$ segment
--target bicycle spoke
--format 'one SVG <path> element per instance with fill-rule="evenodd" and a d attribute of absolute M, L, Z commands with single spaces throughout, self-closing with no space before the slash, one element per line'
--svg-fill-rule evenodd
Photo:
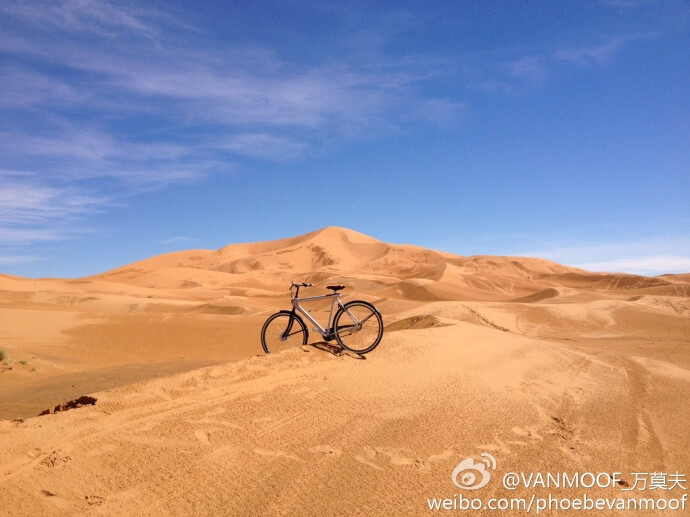
<path fill-rule="evenodd" d="M 306 329 L 300 321 L 286 313 L 279 313 L 270 317 L 266 322 L 262 330 L 262 345 L 266 353 L 274 353 L 291 348 L 306 344 L 307 340 L 307 336 Z"/>
<path fill-rule="evenodd" d="M 371 314 L 364 319 L 359 322 L 362 325 L 373 316 L 376 314 L 372 312 Z"/>
<path fill-rule="evenodd" d="M 341 346 L 355 352 L 361 353 L 365 353 L 371 350 L 377 346 L 381 338 L 383 331 L 383 325 L 380 314 L 369 304 L 365 302 L 350 302 L 343 311 L 338 314 L 335 327 L 337 340 Z"/>
<path fill-rule="evenodd" d="M 342 325 L 338 326 L 337 331 L 341 336 L 348 335 L 352 334 L 356 329 L 359 325 Z M 343 334 L 343 331 L 347 333 Z"/>

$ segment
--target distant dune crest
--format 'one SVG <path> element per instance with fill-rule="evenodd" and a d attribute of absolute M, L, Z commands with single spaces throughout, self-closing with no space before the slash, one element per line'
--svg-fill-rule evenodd
<path fill-rule="evenodd" d="M 674 294 L 687 280 L 686 275 L 666 275 L 654 278 L 627 274 L 593 273 L 543 259 L 522 257 L 480 256 L 464 257 L 411 245 L 389 244 L 353 230 L 331 226 L 299 236 L 271 241 L 229 245 L 217 250 L 188 250 L 153 257 L 92 277 L 98 279 L 138 286 L 167 288 L 197 285 L 213 285 L 217 287 L 261 287 L 285 285 L 293 278 L 314 282 L 337 280 L 367 291 L 381 291 L 381 295 L 406 297 L 416 300 L 513 300 L 527 303 L 560 296 L 564 288 L 613 290 L 645 289 L 648 294 Z"/>

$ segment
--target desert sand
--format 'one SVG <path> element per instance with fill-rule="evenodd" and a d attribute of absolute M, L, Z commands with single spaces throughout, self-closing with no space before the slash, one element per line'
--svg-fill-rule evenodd
<path fill-rule="evenodd" d="M 295 238 L 165 254 L 92 277 L 76 279 L 30 279 L 0 275 L 0 410 L 0 515 L 423 515 L 431 513 L 428 498 L 490 497 L 630 497 L 681 498 L 683 488 L 634 491 L 635 473 L 690 473 L 690 277 L 686 275 L 643 276 L 589 272 L 535 258 L 477 256 L 463 257 L 408 245 L 392 245 L 347 229 L 330 227 Z M 367 299 L 381 310 L 387 328 L 379 348 L 362 358 L 310 336 L 310 345 L 264 356 L 258 337 L 263 321 L 276 310 L 289 308 L 290 280 L 315 283 L 305 294 L 322 294 L 329 283 L 345 284 L 344 299 Z M 622 480 L 607 488 L 503 488 L 500 478 L 508 472 L 620 472 Z M 472 457 L 479 463 L 484 452 L 497 460 L 490 483 L 473 492 L 454 485 L 450 475 L 461 460 Z M 38 417 L 43 410 L 89 394 L 97 403 Z M 522 515 L 526 512 L 480 510 L 460 513 L 482 515 Z M 633 515 L 646 513 L 602 510 L 591 515 Z M 316 305 L 316 317 L 327 318 L 326 305 Z M 541 515 L 569 515 L 552 509 Z M 687 510 L 657 515 L 690 515 Z"/>

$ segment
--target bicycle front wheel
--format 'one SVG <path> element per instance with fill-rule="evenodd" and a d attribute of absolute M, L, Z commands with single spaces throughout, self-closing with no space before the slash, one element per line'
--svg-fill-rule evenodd
<path fill-rule="evenodd" d="M 280 312 L 269 317 L 264 324 L 261 333 L 261 340 L 262 346 L 266 354 L 279 352 L 302 345 L 306 345 L 308 340 L 307 330 L 303 322 L 298 318 L 286 312 Z"/>
<path fill-rule="evenodd" d="M 359 354 L 364 354 L 370 352 L 380 343 L 384 329 L 381 315 L 374 305 L 364 301 L 350 301 L 339 310 L 334 319 L 335 336 L 339 345 L 343 348 Z"/>

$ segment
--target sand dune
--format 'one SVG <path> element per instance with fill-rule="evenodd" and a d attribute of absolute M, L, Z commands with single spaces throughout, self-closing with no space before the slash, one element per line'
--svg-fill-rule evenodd
<path fill-rule="evenodd" d="M 462 257 L 409 245 L 392 245 L 347 229 L 330 227 L 293 238 L 166 254 L 83 279 L 27 279 L 0 274 L 0 406 L 0 515 L 150 514 L 259 515 L 417 515 L 429 513 L 427 498 L 451 497 L 461 491 L 451 480 L 451 472 L 462 459 L 490 452 L 497 460 L 497 474 L 512 471 L 618 471 L 630 483 L 634 472 L 690 472 L 689 430 L 685 408 L 690 394 L 690 275 L 652 277 L 584 271 L 536 258 L 475 256 Z M 387 327 L 382 344 L 364 359 L 344 353 L 312 337 L 309 346 L 270 356 L 263 355 L 258 334 L 268 314 L 289 306 L 288 286 L 293 279 L 317 284 L 306 293 L 320 294 L 328 283 L 345 283 L 345 299 L 364 298 L 378 305 Z M 469 495 L 487 498 L 545 496 L 549 491 L 520 489 L 508 492 L 494 479 L 490 485 Z M 39 417 L 39 412 L 86 394 L 94 395 L 97 404 Z M 590 497 L 611 497 L 611 489 L 588 490 Z M 315 316 L 326 319 L 327 306 L 314 304 Z M 580 491 L 560 490 L 552 495 L 569 498 Z M 636 495 L 616 489 L 616 496 Z"/>

